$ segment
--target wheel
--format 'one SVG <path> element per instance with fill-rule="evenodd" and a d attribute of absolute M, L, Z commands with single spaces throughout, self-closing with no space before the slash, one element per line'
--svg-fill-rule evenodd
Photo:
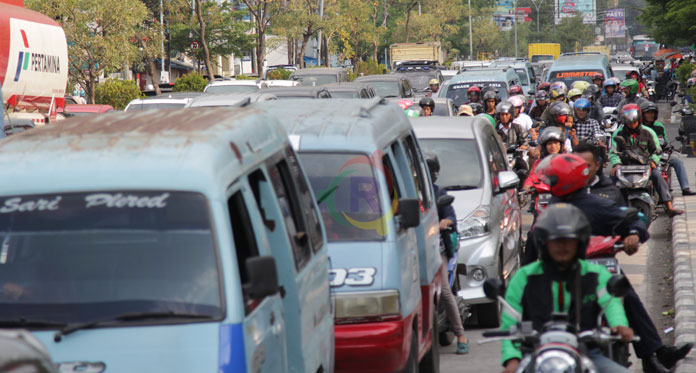
<path fill-rule="evenodd" d="M 635 199 L 630 201 L 629 202 L 629 206 L 635 208 L 645 216 L 647 217 L 648 221 L 647 225 L 649 225 L 652 220 L 653 213 L 654 213 L 653 209 L 654 209 L 651 205 L 641 200 Z"/>
<path fill-rule="evenodd" d="M 417 331 L 413 329 L 412 333 L 411 342 L 410 346 L 408 359 L 405 367 L 403 373 L 418 373 L 418 348 Z"/>
<path fill-rule="evenodd" d="M 439 373 L 439 368 L 440 360 L 439 343 L 438 322 L 437 315 L 433 312 L 431 346 L 429 351 L 425 355 L 421 361 L 419 365 L 419 371 L 426 373 Z"/>

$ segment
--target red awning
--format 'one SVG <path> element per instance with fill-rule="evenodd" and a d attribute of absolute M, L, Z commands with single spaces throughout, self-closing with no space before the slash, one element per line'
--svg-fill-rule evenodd
<path fill-rule="evenodd" d="M 683 58 L 683 56 L 679 51 L 672 49 L 662 49 L 655 53 L 654 58 L 657 59 L 671 58 L 674 59 Z"/>

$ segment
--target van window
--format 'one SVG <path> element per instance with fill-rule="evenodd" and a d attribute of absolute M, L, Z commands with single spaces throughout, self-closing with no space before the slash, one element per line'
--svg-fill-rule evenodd
<path fill-rule="evenodd" d="M 185 312 L 220 319 L 224 316 L 220 282 L 219 263 L 208 203 L 202 193 L 161 191 L 92 191 L 83 193 L 70 193 L 0 197 L 0 284 L 13 284 L 12 291 L 0 291 L 0 320 L 15 319 L 20 315 L 28 319 L 62 323 L 74 323 L 110 319 L 117 315 L 144 312 Z M 192 320 L 172 318 L 172 322 L 188 322 Z M 124 320 L 118 324 L 126 325 L 130 322 Z"/>
<path fill-rule="evenodd" d="M 488 155 L 487 153 L 490 174 L 493 190 L 498 190 L 499 185 L 498 180 L 498 172 L 507 170 L 506 162 L 507 162 L 506 156 L 502 153 L 496 135 L 491 134 L 487 134 L 488 140 L 487 148 Z"/>
<path fill-rule="evenodd" d="M 323 245 L 323 239 L 319 214 L 315 207 L 314 199 L 299 164 L 294 152 L 289 146 L 285 152 L 288 161 L 290 173 L 297 187 L 299 193 L 301 208 L 306 220 L 306 230 L 310 240 L 314 252 L 319 251 Z"/>
<path fill-rule="evenodd" d="M 429 209 L 431 204 L 430 199 L 432 195 L 432 192 L 425 165 L 418 147 L 415 142 L 413 136 L 409 135 L 405 139 L 405 148 L 407 156 L 408 156 L 412 175 L 417 189 L 418 197 L 424 209 Z"/>
<path fill-rule="evenodd" d="M 308 176 L 312 187 L 315 194 L 320 201 L 320 209 L 329 242 L 346 241 L 372 241 L 383 240 L 386 233 L 384 224 L 382 204 L 379 193 L 379 186 L 371 160 L 367 155 L 352 153 L 300 153 L 299 157 Z"/>
<path fill-rule="evenodd" d="M 280 207 L 287 229 L 297 270 L 301 271 L 309 261 L 311 256 L 311 251 L 309 245 L 309 238 L 305 227 L 305 223 L 302 213 L 301 204 L 298 198 L 297 189 L 292 179 L 289 168 L 285 160 L 283 159 L 269 167 L 269 175 L 278 199 Z"/>
<path fill-rule="evenodd" d="M 398 200 L 401 199 L 401 192 L 391 158 L 389 154 L 387 154 L 382 158 L 384 174 L 390 198 L 390 205 L 395 207 L 397 203 L 398 205 Z M 401 232 L 406 230 L 399 226 L 397 231 Z M 393 208 L 392 215 L 396 212 Z"/>
<path fill-rule="evenodd" d="M 238 267 L 242 289 L 244 289 L 244 285 L 248 283 L 249 277 L 246 266 L 246 260 L 259 255 L 258 247 L 254 236 L 254 232 L 249 215 L 248 210 L 241 192 L 237 192 L 228 199 L 228 207 L 233 235 Z M 245 314 L 249 314 L 253 309 L 248 307 L 248 302 L 247 295 L 243 290 L 245 309 Z"/>

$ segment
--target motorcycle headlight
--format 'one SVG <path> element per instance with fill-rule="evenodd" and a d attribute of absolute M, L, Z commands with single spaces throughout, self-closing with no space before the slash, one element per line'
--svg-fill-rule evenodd
<path fill-rule="evenodd" d="M 458 221 L 457 228 L 460 240 L 478 237 L 488 234 L 490 231 L 489 223 L 490 217 L 489 206 L 483 206 L 476 210 L 465 219 Z"/>
<path fill-rule="evenodd" d="M 335 305 L 335 318 L 337 324 L 353 323 L 377 321 L 382 321 L 400 316 L 400 309 L 399 292 L 396 290 L 385 290 L 383 291 L 355 292 L 347 292 L 337 293 L 333 296 Z"/>
<path fill-rule="evenodd" d="M 558 350 L 550 350 L 542 353 L 536 358 L 535 363 L 536 368 L 534 372 L 541 373 L 559 373 L 564 372 L 571 373 L 576 372 L 576 363 L 575 358 L 566 352 Z"/>

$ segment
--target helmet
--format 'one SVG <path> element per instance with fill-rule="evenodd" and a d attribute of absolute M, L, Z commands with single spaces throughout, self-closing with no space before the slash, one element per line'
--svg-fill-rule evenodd
<path fill-rule="evenodd" d="M 639 76 L 639 73 L 637 71 L 633 70 L 630 70 L 626 72 L 626 77 L 627 79 L 631 79 L 631 75 L 634 75 Z"/>
<path fill-rule="evenodd" d="M 605 88 L 609 86 L 613 86 L 616 87 L 617 83 L 612 79 L 611 78 L 606 80 L 603 83 L 603 87 Z"/>
<path fill-rule="evenodd" d="M 493 117 L 487 114 L 483 113 L 476 115 L 476 117 L 481 117 L 485 118 L 495 129 L 495 121 Z"/>
<path fill-rule="evenodd" d="M 430 152 L 425 152 L 424 157 L 430 173 L 431 178 L 431 182 L 436 182 L 440 169 L 440 164 L 438 156 L 434 153 Z"/>
<path fill-rule="evenodd" d="M 514 95 L 518 95 L 523 94 L 523 92 L 522 88 L 518 85 L 515 85 L 511 86 L 508 92 L 510 96 Z"/>
<path fill-rule="evenodd" d="M 518 108 L 524 105 L 524 100 L 518 95 L 514 95 L 516 96 L 513 96 L 508 99 L 508 103 L 517 108 Z"/>
<path fill-rule="evenodd" d="M 637 94 L 639 87 L 638 83 L 636 80 L 632 79 L 628 79 L 621 82 L 620 86 L 622 89 L 625 88 L 629 88 L 629 95 L 633 95 Z"/>
<path fill-rule="evenodd" d="M 578 89 L 582 92 L 581 93 L 591 84 L 585 81 L 579 80 L 580 81 L 576 81 L 571 85 L 571 89 Z"/>
<path fill-rule="evenodd" d="M 497 98 L 497 94 L 496 92 L 492 90 L 489 90 L 484 93 L 483 98 L 484 102 L 491 99 L 496 100 Z"/>
<path fill-rule="evenodd" d="M 425 108 L 427 106 L 431 108 L 431 111 L 434 110 L 435 104 L 434 100 L 432 98 L 428 97 L 424 97 L 419 101 L 419 105 L 421 108 Z"/>
<path fill-rule="evenodd" d="M 459 107 L 457 111 L 458 113 L 458 116 L 473 116 L 473 110 L 471 106 L 467 104 L 464 104 L 460 106 Z"/>
<path fill-rule="evenodd" d="M 550 92 L 549 91 L 551 84 L 547 82 L 543 82 L 538 85 L 538 90 L 542 90 L 548 92 Z"/>
<path fill-rule="evenodd" d="M 511 115 L 512 110 L 512 106 L 510 103 L 506 102 L 501 102 L 496 105 L 495 111 L 497 115 L 503 113 L 510 113 Z"/>
<path fill-rule="evenodd" d="M 582 90 L 581 90 L 577 88 L 574 88 L 570 90 L 567 95 L 569 99 L 571 99 L 577 96 L 582 96 Z"/>
<path fill-rule="evenodd" d="M 536 93 L 535 98 L 537 100 L 548 100 L 549 96 L 547 91 L 542 90 L 538 90 Z"/>
<path fill-rule="evenodd" d="M 558 127 L 553 126 L 549 126 L 544 128 L 541 132 L 539 136 L 539 143 L 542 147 L 543 151 L 546 143 L 553 140 L 558 141 L 562 144 L 565 142 L 565 134 L 563 130 Z"/>
<path fill-rule="evenodd" d="M 470 93 L 475 92 L 480 94 L 481 90 L 478 86 L 474 85 L 467 89 L 467 96 Z"/>
<path fill-rule="evenodd" d="M 407 117 L 418 117 L 420 116 L 420 112 L 418 110 L 408 109 L 404 111 Z"/>
<path fill-rule="evenodd" d="M 428 85 L 438 85 L 441 83 L 436 79 L 434 78 L 429 80 Z"/>
<path fill-rule="evenodd" d="M 565 124 L 567 117 L 572 115 L 571 109 L 569 105 L 563 102 L 558 102 L 555 104 L 551 105 L 548 110 L 554 123 L 561 124 Z"/>
<path fill-rule="evenodd" d="M 550 93 L 553 100 L 560 96 L 565 96 L 567 92 L 567 88 L 564 82 L 555 82 L 551 85 L 550 89 Z"/>
<path fill-rule="evenodd" d="M 617 83 L 615 84 L 618 85 L 622 82 L 621 81 L 618 77 L 612 77 L 608 79 L 615 81 L 613 82 Z"/>
<path fill-rule="evenodd" d="M 577 109 L 583 110 L 587 110 L 589 111 L 591 107 L 591 105 L 590 101 L 586 98 L 580 98 L 574 102 L 574 108 Z"/>
<path fill-rule="evenodd" d="M 476 115 L 480 114 L 484 112 L 484 108 L 482 104 L 476 102 L 472 102 L 468 104 L 471 108 L 472 110 L 474 115 Z"/>
<path fill-rule="evenodd" d="M 547 246 L 549 241 L 566 238 L 579 240 L 575 259 L 584 259 L 586 255 L 586 249 L 589 243 L 591 234 L 591 226 L 588 220 L 584 214 L 579 208 L 567 203 L 556 203 L 548 207 L 539 215 L 534 228 L 534 238 L 536 246 L 539 251 L 541 260 L 547 262 L 552 260 L 548 252 Z"/>
<path fill-rule="evenodd" d="M 640 106 L 640 108 L 641 114 L 650 111 L 654 111 L 656 115 L 656 120 L 659 113 L 659 112 L 657 104 L 651 101 L 644 101 Z"/>
<path fill-rule="evenodd" d="M 639 122 L 640 123 L 642 119 L 642 115 L 641 110 L 639 106 L 635 104 L 628 104 L 624 105 L 621 111 L 620 120 L 622 124 L 627 125 L 632 123 Z"/>
<path fill-rule="evenodd" d="M 551 187 L 551 193 L 555 196 L 564 196 L 584 188 L 589 177 L 589 172 L 587 164 L 581 157 L 573 154 L 559 154 L 548 156 L 540 161 L 535 172 L 541 181 Z"/>
<path fill-rule="evenodd" d="M 583 93 L 593 97 L 596 99 L 601 95 L 601 89 L 596 84 L 592 84 L 587 87 Z"/>
<path fill-rule="evenodd" d="M 403 100 L 399 100 L 397 104 L 401 109 L 405 110 L 414 105 L 414 104 L 411 100 L 405 99 L 401 99 Z"/>
<path fill-rule="evenodd" d="M 602 79 L 600 80 L 604 81 L 604 75 L 600 72 L 595 72 L 592 77 L 592 81 L 596 80 L 597 79 Z"/>

